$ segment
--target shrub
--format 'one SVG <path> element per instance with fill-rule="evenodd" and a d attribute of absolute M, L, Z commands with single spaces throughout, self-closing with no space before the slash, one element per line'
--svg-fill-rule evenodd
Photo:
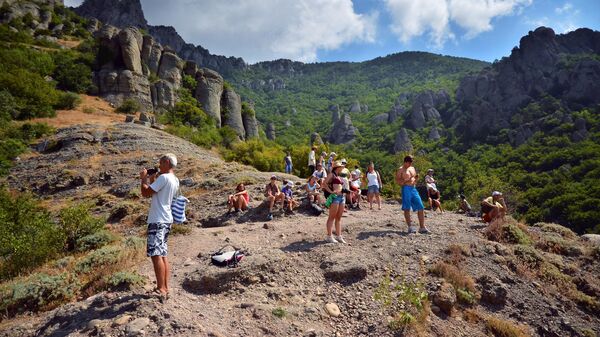
<path fill-rule="evenodd" d="M 79 273 L 85 273 L 83 274 L 91 273 L 96 269 L 112 265 L 118 262 L 121 255 L 121 251 L 120 247 L 114 246 L 106 246 L 89 253 L 82 259 L 76 263 L 75 267 L 75 271 Z"/>
<path fill-rule="evenodd" d="M 374 299 L 380 302 L 393 319 L 387 323 L 390 329 L 395 331 L 400 330 L 404 331 L 408 330 L 413 332 L 418 336 L 423 335 L 424 327 L 421 325 L 426 324 L 429 308 L 429 303 L 428 296 L 420 280 L 412 281 L 401 278 L 396 281 L 388 273 L 380 283 L 374 294 Z"/>
<path fill-rule="evenodd" d="M 514 247 L 514 253 L 516 257 L 520 260 L 520 262 L 530 269 L 534 270 L 538 270 L 544 261 L 543 257 L 536 251 L 534 247 L 523 245 L 518 245 Z"/>
<path fill-rule="evenodd" d="M 60 211 L 59 216 L 59 221 L 60 227 L 66 238 L 66 249 L 69 251 L 73 251 L 76 247 L 77 240 L 94 233 L 98 231 L 104 227 L 105 222 L 103 219 L 95 217 L 90 214 L 91 205 L 87 204 L 80 204 L 75 206 L 65 208 Z"/>
<path fill-rule="evenodd" d="M 60 94 L 58 101 L 55 106 L 55 108 L 63 110 L 71 110 L 76 108 L 82 101 L 79 95 L 75 93 L 71 92 L 64 92 Z"/>
<path fill-rule="evenodd" d="M 531 238 L 527 232 L 526 227 L 515 222 L 509 222 L 501 220 L 496 220 L 488 225 L 485 232 L 486 237 L 490 240 L 498 242 L 507 243 L 512 243 L 516 244 L 527 245 L 532 244 Z"/>
<path fill-rule="evenodd" d="M 430 270 L 431 273 L 437 276 L 442 277 L 452 284 L 456 290 L 461 289 L 467 290 L 472 293 L 476 293 L 475 283 L 473 279 L 468 275 L 464 272 L 459 269 L 455 266 L 444 262 L 437 262 Z"/>
<path fill-rule="evenodd" d="M 105 279 L 105 282 L 108 288 L 112 290 L 118 290 L 122 291 L 125 290 L 129 290 L 135 287 L 142 286 L 146 283 L 146 279 L 135 272 L 120 271 L 114 273 Z"/>
<path fill-rule="evenodd" d="M 53 59 L 56 66 L 52 76 L 57 82 L 57 87 L 63 90 L 67 90 L 79 93 L 86 92 L 92 84 L 92 71 L 90 65 L 90 60 L 86 60 L 82 54 L 71 50 L 52 53 Z"/>
<path fill-rule="evenodd" d="M 97 249 L 116 241 L 118 239 L 116 235 L 111 232 L 105 230 L 101 230 L 97 232 L 77 239 L 75 247 L 76 251 L 81 252 Z"/>
<path fill-rule="evenodd" d="M 49 212 L 38 205 L 37 201 L 27 194 L 20 194 L 13 197 L 6 189 L 0 189 L 0 279 L 5 279 L 35 267 L 56 256 L 62 250 L 64 243 L 64 235 L 53 222 Z"/>
<path fill-rule="evenodd" d="M 191 76 L 186 74 L 186 75 L 183 76 L 182 81 L 183 87 L 191 91 L 192 92 L 196 90 L 197 85 L 197 81 Z"/>
<path fill-rule="evenodd" d="M 459 288 L 460 289 L 456 289 L 456 294 L 458 302 L 469 305 L 472 305 L 476 303 L 478 299 L 477 295 L 468 290 Z"/>
<path fill-rule="evenodd" d="M 287 311 L 286 313 L 285 309 L 279 307 L 274 309 L 273 308 L 272 313 L 273 315 L 279 318 L 283 318 L 287 315 Z"/>
<path fill-rule="evenodd" d="M 49 309 L 56 305 L 74 298 L 80 288 L 80 284 L 73 274 L 65 273 L 57 275 L 50 275 L 43 273 L 38 273 L 0 289 L 1 298 L 0 303 L 0 311 L 6 312 L 11 316 L 16 313 L 29 310 L 34 311 Z"/>
<path fill-rule="evenodd" d="M 491 333 L 496 337 L 528 337 L 529 335 L 526 330 L 523 326 L 519 326 L 509 321 L 497 318 L 491 317 L 486 321 L 486 327 L 490 333 Z"/>
<path fill-rule="evenodd" d="M 547 232 L 560 234 L 563 238 L 569 239 L 573 239 L 577 237 L 577 235 L 571 230 L 570 229 L 560 225 L 551 223 L 537 223 L 533 226 L 540 227 L 543 232 Z"/>
<path fill-rule="evenodd" d="M 11 120 L 17 116 L 18 112 L 17 107 L 18 109 L 17 103 L 14 97 L 6 90 L 0 90 L 0 125 Z"/>
<path fill-rule="evenodd" d="M 58 94 L 53 85 L 45 80 L 41 75 L 27 71 L 27 70 L 19 68 L 6 71 L 0 71 L 0 87 L 5 88 L 15 99 L 17 103 L 17 112 L 16 119 L 27 119 L 37 117 L 53 117 L 55 113 L 53 107 L 58 102 Z"/>
<path fill-rule="evenodd" d="M 120 113 L 131 114 L 132 114 L 140 110 L 141 106 L 140 106 L 139 102 L 133 99 L 127 99 L 122 102 L 122 104 L 115 110 Z"/>
<path fill-rule="evenodd" d="M 170 233 L 173 235 L 187 235 L 191 233 L 192 232 L 192 228 L 188 226 L 181 224 L 173 224 Z"/>

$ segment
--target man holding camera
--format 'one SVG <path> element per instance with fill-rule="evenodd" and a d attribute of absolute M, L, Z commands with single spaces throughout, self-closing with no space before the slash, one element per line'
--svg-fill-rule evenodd
<path fill-rule="evenodd" d="M 155 291 L 159 293 L 162 301 L 168 298 L 168 284 L 170 273 L 167 257 L 168 248 L 167 241 L 173 220 L 171 209 L 172 201 L 179 188 L 179 181 L 175 176 L 173 171 L 177 164 L 177 158 L 171 153 L 163 155 L 160 159 L 158 173 L 155 168 L 148 170 L 144 169 L 140 172 L 141 184 L 141 193 L 144 198 L 152 197 L 152 199 L 147 221 L 148 225 L 147 252 L 147 256 L 151 257 L 157 281 L 157 287 Z"/>

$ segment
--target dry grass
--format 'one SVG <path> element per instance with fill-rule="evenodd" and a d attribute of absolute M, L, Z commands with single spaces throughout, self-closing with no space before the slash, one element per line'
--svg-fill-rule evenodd
<path fill-rule="evenodd" d="M 518 325 L 510 321 L 501 319 L 493 317 L 489 317 L 486 323 L 486 327 L 491 334 L 496 337 L 529 337 L 530 335 L 527 331 L 526 326 Z"/>
<path fill-rule="evenodd" d="M 478 311 L 474 309 L 469 308 L 463 311 L 463 317 L 464 321 L 465 321 L 472 324 L 476 324 L 483 320 L 482 314 L 478 312 Z"/>
<path fill-rule="evenodd" d="M 105 101 L 97 97 L 81 94 L 82 103 L 74 110 L 58 110 L 55 118 L 39 118 L 33 119 L 29 122 L 35 122 L 46 123 L 51 126 L 58 128 L 68 127 L 73 125 L 84 124 L 92 124 L 104 126 L 112 125 L 116 123 L 124 121 L 124 116 L 116 114 L 111 106 Z M 86 113 L 84 110 L 88 111 L 93 108 L 94 113 Z"/>
<path fill-rule="evenodd" d="M 447 261 L 451 264 L 459 267 L 466 257 L 471 255 L 470 249 L 466 246 L 461 244 L 450 244 L 445 252 L 448 256 Z"/>
<path fill-rule="evenodd" d="M 445 262 L 437 262 L 430 270 L 430 272 L 445 279 L 457 289 L 465 289 L 472 293 L 476 293 L 475 282 L 472 277 L 471 277 L 461 270 L 455 266 Z"/>

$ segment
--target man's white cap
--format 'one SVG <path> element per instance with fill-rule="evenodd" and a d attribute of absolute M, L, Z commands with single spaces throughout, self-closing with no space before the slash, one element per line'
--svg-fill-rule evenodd
<path fill-rule="evenodd" d="M 492 194 L 492 196 L 502 196 L 502 193 L 498 191 L 494 191 Z"/>
<path fill-rule="evenodd" d="M 168 159 L 171 165 L 171 167 L 176 167 L 178 162 L 176 157 L 175 155 L 171 153 L 167 153 L 162 156 L 161 159 L 164 158 Z"/>
<path fill-rule="evenodd" d="M 293 187 L 294 183 L 292 181 L 288 181 L 287 184 L 288 186 Z"/>

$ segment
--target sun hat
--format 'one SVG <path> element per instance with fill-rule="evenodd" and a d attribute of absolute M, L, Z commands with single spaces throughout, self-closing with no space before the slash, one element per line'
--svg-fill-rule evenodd
<path fill-rule="evenodd" d="M 344 165 L 340 162 L 342 161 L 335 161 L 332 166 L 332 169 L 334 169 L 338 167 L 343 167 Z"/>
<path fill-rule="evenodd" d="M 494 191 L 492 194 L 492 196 L 502 196 L 502 193 L 498 191 Z"/>
<path fill-rule="evenodd" d="M 331 156 L 336 156 L 337 154 L 335 152 L 331 152 L 330 155 Z"/>
<path fill-rule="evenodd" d="M 288 181 L 287 184 L 287 186 L 293 187 L 294 183 L 292 181 Z"/>
<path fill-rule="evenodd" d="M 427 173 L 431 172 L 435 172 L 434 171 L 433 169 L 429 169 L 428 168 Z"/>
<path fill-rule="evenodd" d="M 273 179 L 277 180 L 277 176 L 276 175 L 272 175 L 270 179 L 273 180 Z"/>
<path fill-rule="evenodd" d="M 341 163 L 345 165 L 347 164 L 347 160 L 345 158 L 341 160 Z"/>

